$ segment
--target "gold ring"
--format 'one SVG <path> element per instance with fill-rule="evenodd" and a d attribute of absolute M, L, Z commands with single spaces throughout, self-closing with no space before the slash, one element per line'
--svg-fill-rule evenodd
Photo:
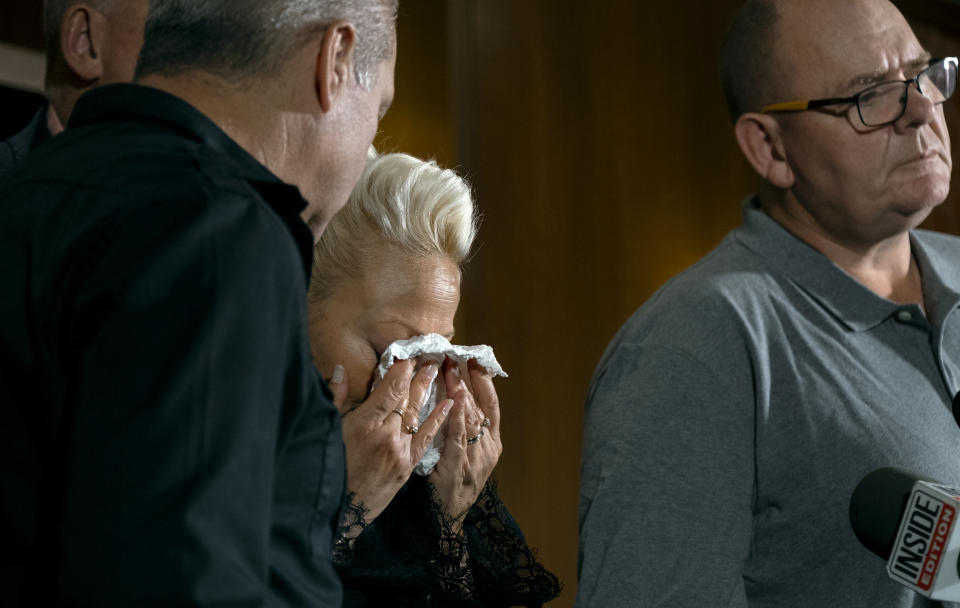
<path fill-rule="evenodd" d="M 410 434 L 416 434 L 419 430 L 419 425 L 412 425 L 412 426 L 405 424 L 404 419 L 405 411 L 400 408 L 395 408 L 390 411 L 396 414 L 401 417 L 401 428 L 403 432 Z"/>

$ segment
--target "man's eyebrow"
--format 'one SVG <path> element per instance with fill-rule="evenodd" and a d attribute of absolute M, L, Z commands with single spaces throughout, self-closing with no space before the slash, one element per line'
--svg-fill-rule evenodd
<path fill-rule="evenodd" d="M 878 70 L 872 72 L 860 74 L 852 78 L 847 84 L 848 88 L 860 85 L 872 85 L 881 82 L 885 79 L 886 73 Z"/>
<path fill-rule="evenodd" d="M 887 74 L 877 69 L 876 71 L 860 74 L 851 79 L 847 84 L 848 88 L 859 85 L 870 85 L 879 83 L 887 80 Z M 925 53 L 903 65 L 905 72 L 910 73 L 925 67 L 929 64 L 931 57 L 929 53 Z"/>

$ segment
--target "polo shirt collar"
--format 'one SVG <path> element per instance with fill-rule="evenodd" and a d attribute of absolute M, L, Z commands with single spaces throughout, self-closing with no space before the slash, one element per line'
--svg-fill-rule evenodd
<path fill-rule="evenodd" d="M 911 232 L 911 247 L 922 273 L 925 304 L 929 317 L 935 324 L 940 325 L 960 304 L 960 269 L 955 258 L 949 257 L 943 251 L 933 247 L 923 239 L 924 231 L 918 231 Z"/>
<path fill-rule="evenodd" d="M 743 225 L 734 232 L 734 236 L 742 245 L 779 268 L 782 273 L 808 294 L 842 324 L 852 331 L 865 331 L 877 326 L 902 310 L 910 310 L 918 318 L 923 318 L 917 305 L 902 305 L 877 295 L 818 251 L 796 237 L 762 211 L 756 198 L 752 195 L 743 202 Z M 924 277 L 925 299 L 940 300 L 945 282 L 942 273 L 947 264 L 945 260 L 931 258 L 935 254 L 918 245 L 915 235 L 911 233 L 911 243 Z M 954 285 L 960 285 L 956 272 L 951 270 Z"/>

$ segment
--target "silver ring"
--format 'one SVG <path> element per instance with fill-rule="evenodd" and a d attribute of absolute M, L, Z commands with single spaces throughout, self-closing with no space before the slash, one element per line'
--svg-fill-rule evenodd
<path fill-rule="evenodd" d="M 491 421 L 489 417 L 485 417 L 481 423 L 480 427 L 483 428 L 488 427 L 491 425 Z"/>
<path fill-rule="evenodd" d="M 467 440 L 467 445 L 472 445 L 476 443 L 484 436 L 484 432 L 482 428 L 479 433 L 475 436 Z"/>

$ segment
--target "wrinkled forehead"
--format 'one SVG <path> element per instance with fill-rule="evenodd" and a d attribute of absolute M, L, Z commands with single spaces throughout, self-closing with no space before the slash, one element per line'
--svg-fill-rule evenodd
<path fill-rule="evenodd" d="M 906 20 L 895 6 L 886 0 L 792 0 L 784 3 L 778 27 L 778 42 L 774 49 L 780 64 L 784 87 L 795 97 L 825 97 L 849 94 L 879 81 L 912 76 L 930 56 L 917 39 Z"/>

